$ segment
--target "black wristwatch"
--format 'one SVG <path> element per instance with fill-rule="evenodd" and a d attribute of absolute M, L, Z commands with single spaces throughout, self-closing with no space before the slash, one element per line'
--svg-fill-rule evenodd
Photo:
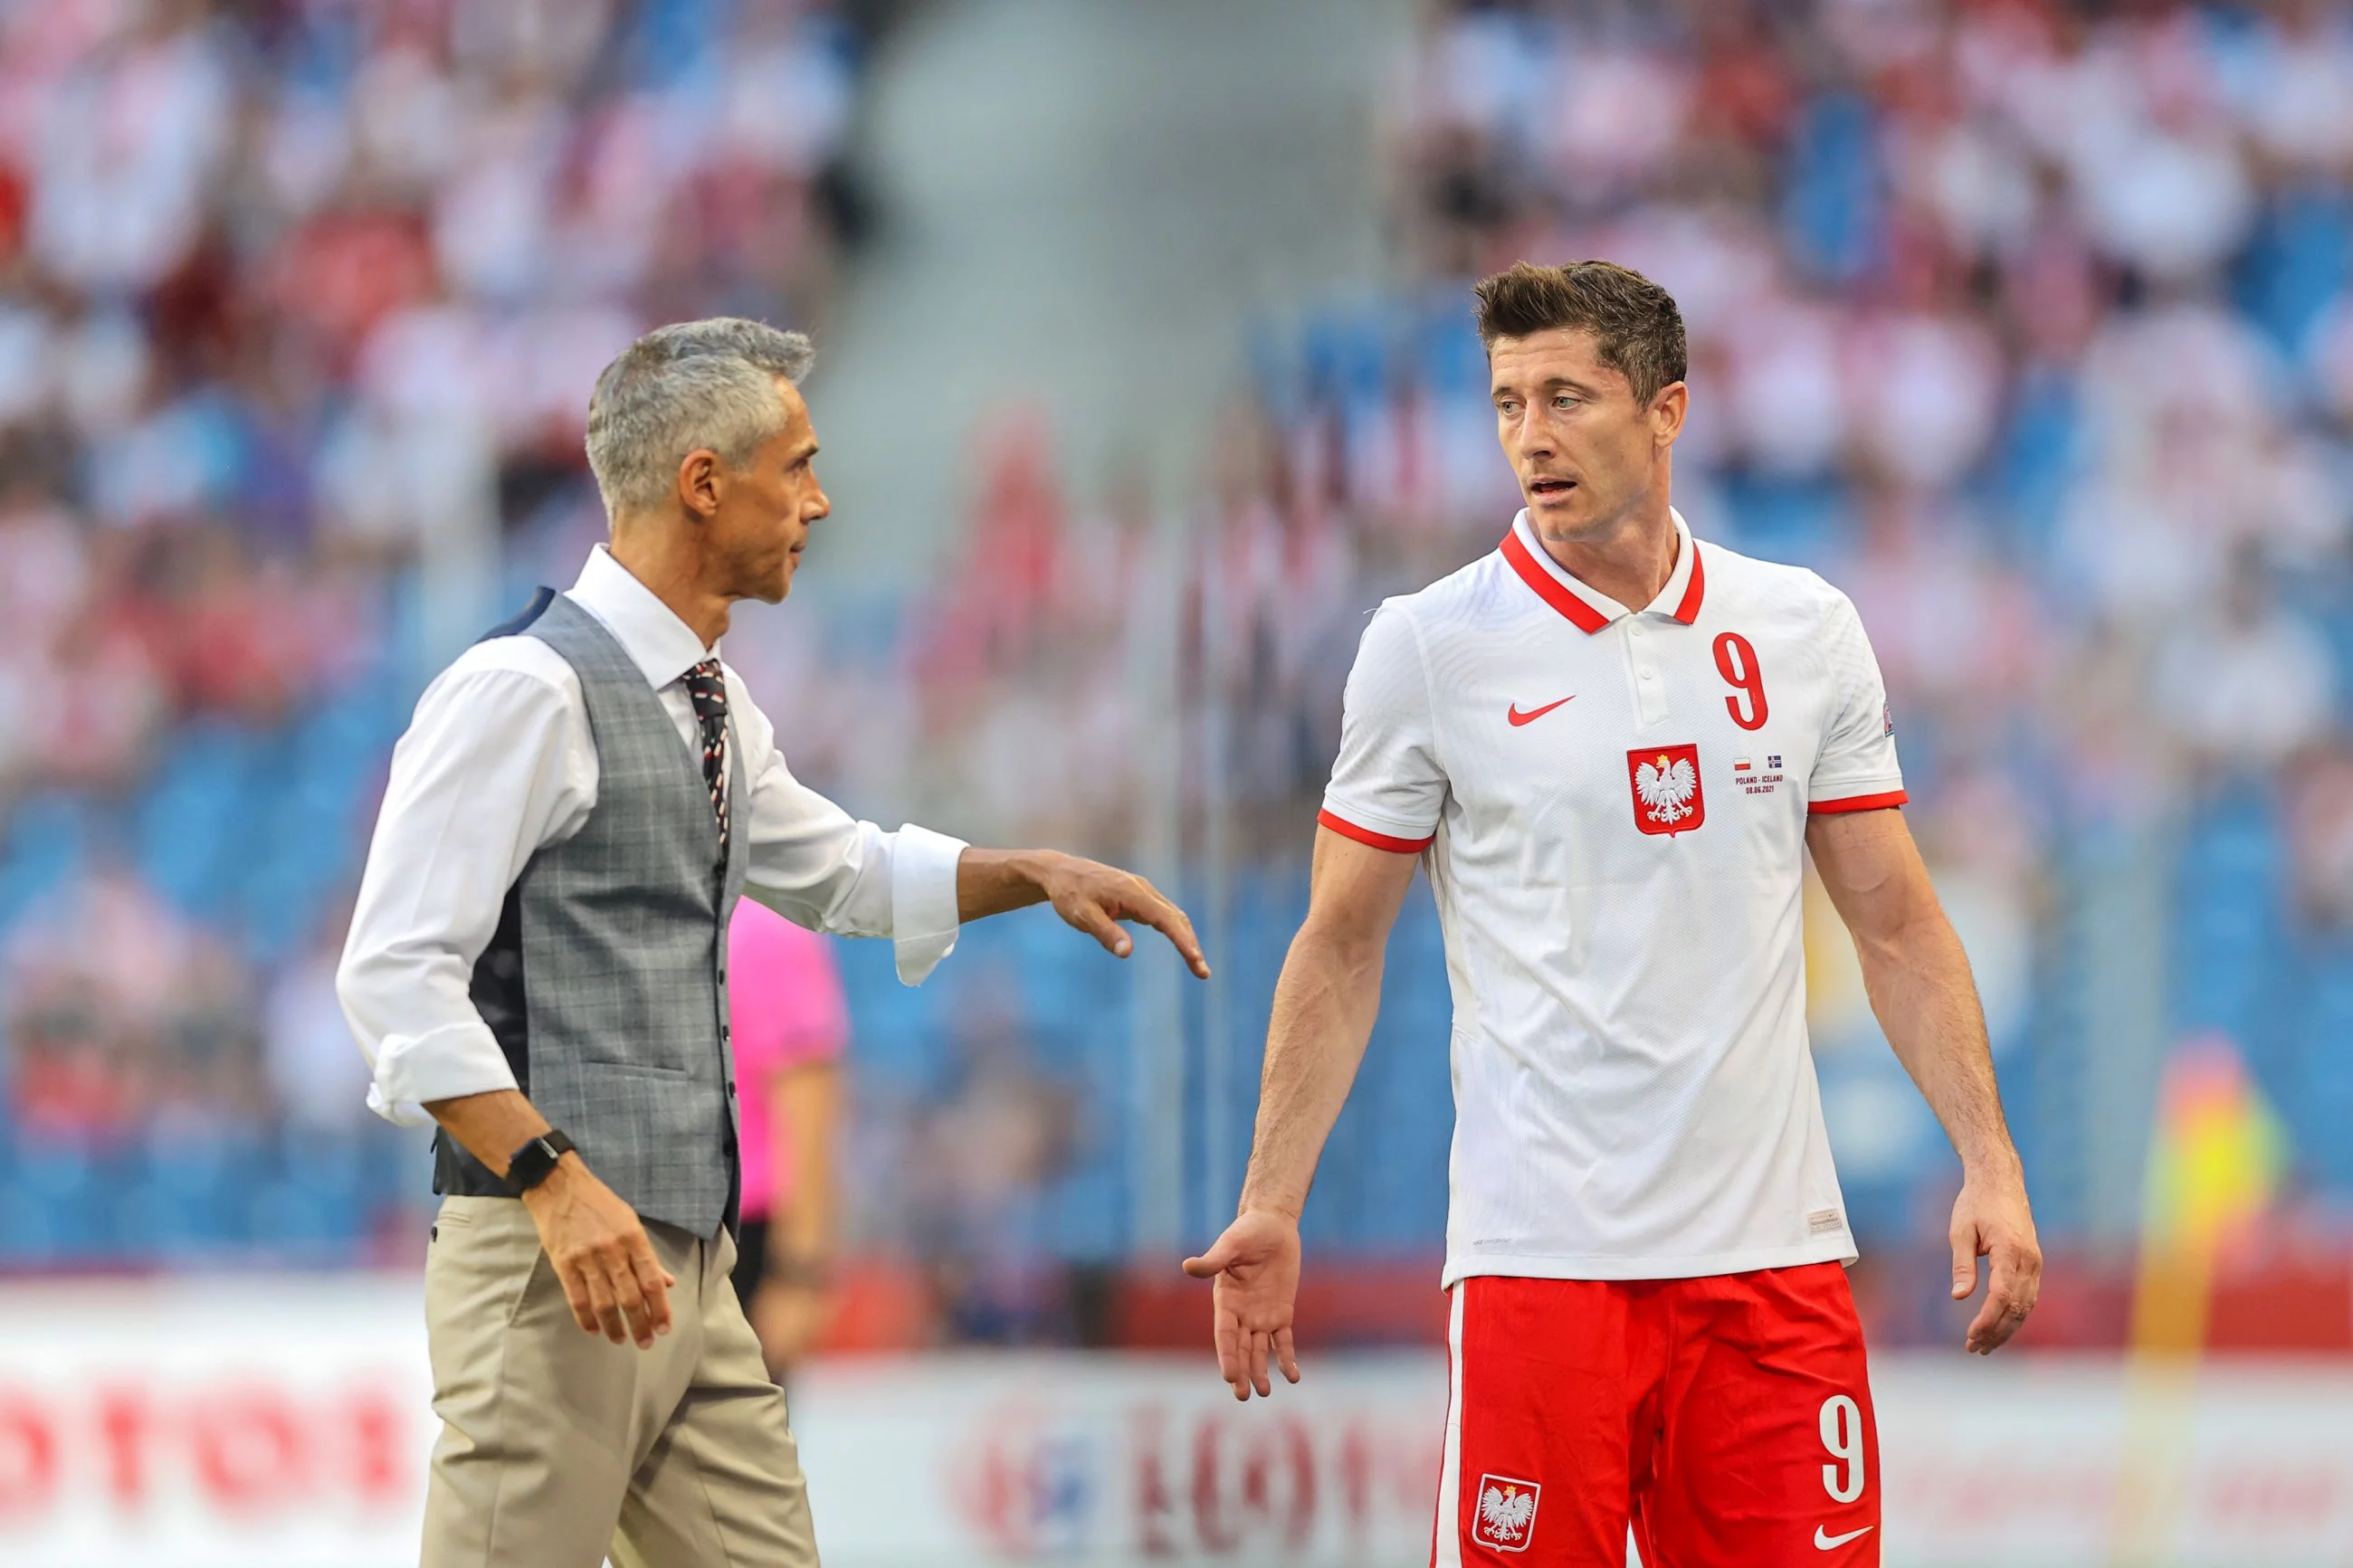
<path fill-rule="evenodd" d="M 512 1155 L 507 1172 L 507 1179 L 519 1194 L 538 1185 L 553 1173 L 563 1154 L 575 1151 L 576 1146 L 569 1137 L 559 1130 L 552 1130 L 527 1142 Z"/>

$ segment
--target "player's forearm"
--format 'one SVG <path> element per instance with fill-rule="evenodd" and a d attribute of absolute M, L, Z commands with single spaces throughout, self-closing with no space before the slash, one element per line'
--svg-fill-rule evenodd
<path fill-rule="evenodd" d="M 1377 1012 L 1385 942 L 1339 940 L 1310 927 L 1295 938 L 1279 981 L 1273 1003 L 1252 1151 L 1239 1208 L 1275 1210 L 1295 1220 L 1302 1211 L 1320 1153 L 1354 1081 Z"/>
<path fill-rule="evenodd" d="M 2016 1173 L 2019 1163 L 2000 1100 L 1983 1013 L 1963 947 L 1941 910 L 1932 906 L 1882 940 L 1859 943 L 1868 995 L 1894 1050 L 1940 1121 L 1969 1173 Z"/>

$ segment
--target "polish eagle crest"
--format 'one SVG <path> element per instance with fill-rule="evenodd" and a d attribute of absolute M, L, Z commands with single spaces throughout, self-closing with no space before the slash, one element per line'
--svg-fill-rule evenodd
<path fill-rule="evenodd" d="M 1673 824 L 1693 814 L 1692 803 L 1697 790 L 1697 773 L 1689 758 L 1671 758 L 1662 752 L 1654 763 L 1645 761 L 1638 767 L 1635 779 L 1636 793 L 1651 820 L 1663 824 Z"/>
<path fill-rule="evenodd" d="M 1492 1475 L 1482 1476 L 1474 1538 L 1499 1549 L 1514 1552 L 1526 1550 L 1536 1510 L 1540 1489 L 1533 1483 Z"/>

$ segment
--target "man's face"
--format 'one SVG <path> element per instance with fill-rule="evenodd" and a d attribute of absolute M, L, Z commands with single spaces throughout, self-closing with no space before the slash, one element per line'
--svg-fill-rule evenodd
<path fill-rule="evenodd" d="M 1499 338 L 1490 346 L 1491 392 L 1502 446 L 1514 468 L 1533 523 L 1541 536 L 1565 542 L 1605 536 L 1665 477 L 1665 455 L 1682 424 L 1686 395 L 1682 382 L 1663 389 L 1647 406 L 1637 404 L 1628 377 L 1600 362 L 1594 335 L 1581 329 L 1553 329 L 1519 338 Z"/>
<path fill-rule="evenodd" d="M 777 603 L 787 595 L 812 523 L 829 514 L 830 503 L 814 472 L 813 460 L 818 447 L 805 401 L 793 384 L 779 378 L 776 384 L 787 416 L 781 430 L 756 449 L 742 468 L 721 467 L 717 507 L 705 524 L 706 550 L 726 596 Z"/>

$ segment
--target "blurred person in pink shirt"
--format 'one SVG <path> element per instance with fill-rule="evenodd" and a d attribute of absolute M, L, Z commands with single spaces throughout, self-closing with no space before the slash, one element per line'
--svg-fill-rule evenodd
<path fill-rule="evenodd" d="M 739 1248 L 733 1279 L 773 1373 L 780 1376 L 811 1349 L 826 1325 L 836 1214 L 832 1162 L 836 1126 L 841 1103 L 840 1058 L 849 1033 L 846 1000 L 836 961 L 826 939 L 748 900 L 739 902 L 729 930 L 730 1012 L 740 1110 L 742 1194 Z"/>

